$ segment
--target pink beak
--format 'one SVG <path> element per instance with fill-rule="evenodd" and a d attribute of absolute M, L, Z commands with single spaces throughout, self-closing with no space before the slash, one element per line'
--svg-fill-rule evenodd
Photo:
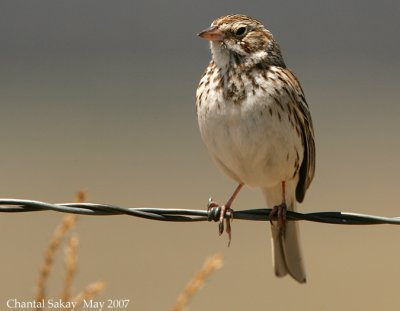
<path fill-rule="evenodd" d="M 221 41 L 224 39 L 224 35 L 216 26 L 212 26 L 209 28 L 204 30 L 197 35 L 200 36 L 200 37 L 210 41 Z"/>

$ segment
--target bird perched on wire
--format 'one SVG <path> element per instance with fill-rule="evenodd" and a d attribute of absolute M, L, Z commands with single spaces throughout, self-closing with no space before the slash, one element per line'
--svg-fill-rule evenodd
<path fill-rule="evenodd" d="M 315 148 L 313 127 L 310 112 L 301 85 L 296 77 L 286 66 L 279 46 L 272 35 L 258 20 L 242 15 L 227 15 L 214 20 L 209 28 L 199 33 L 200 37 L 210 41 L 212 59 L 200 81 L 196 95 L 196 103 L 199 126 L 202 138 L 212 157 L 223 172 L 238 183 L 233 194 L 221 208 L 219 230 L 221 235 L 224 230 L 224 222 L 230 241 L 231 229 L 228 215 L 231 210 L 231 205 L 243 185 L 260 188 L 265 196 L 267 205 L 272 210 L 270 214 L 272 235 L 273 262 L 276 275 L 280 277 L 288 274 L 301 283 L 306 283 L 306 275 L 299 241 L 298 224 L 294 221 L 286 222 L 286 210 L 296 211 L 296 201 L 302 202 L 314 175 L 315 167 Z M 219 206 L 215 201 L 209 200 L 209 208 Z"/>

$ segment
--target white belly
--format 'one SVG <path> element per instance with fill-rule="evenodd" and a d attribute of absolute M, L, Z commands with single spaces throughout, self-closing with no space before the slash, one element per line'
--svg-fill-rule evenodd
<path fill-rule="evenodd" d="M 303 149 L 300 136 L 292 126 L 287 116 L 274 103 L 272 98 L 267 96 L 262 98 L 249 95 L 246 100 L 239 104 L 223 101 L 220 96 L 216 96 L 214 101 L 209 100 L 198 107 L 198 118 L 201 135 L 211 155 L 226 174 L 237 181 L 255 187 L 270 187 L 285 180 L 293 179 L 303 156 Z"/>

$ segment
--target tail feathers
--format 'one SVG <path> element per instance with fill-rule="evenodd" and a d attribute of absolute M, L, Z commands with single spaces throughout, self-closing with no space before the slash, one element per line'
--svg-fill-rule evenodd
<path fill-rule="evenodd" d="M 299 236 L 298 223 L 295 221 L 286 221 L 285 231 L 283 233 L 279 232 L 276 221 L 273 221 L 273 225 L 271 226 L 272 234 L 272 258 L 276 276 L 282 277 L 288 274 L 300 283 L 306 283 L 306 276 L 300 244 Z M 278 184 L 273 187 L 263 189 L 267 204 L 268 207 L 272 208 L 282 203 L 282 191 L 281 184 Z M 296 211 L 295 187 L 297 182 L 296 180 L 286 181 L 286 196 L 285 200 L 288 210 L 292 211 Z"/>
<path fill-rule="evenodd" d="M 284 235 L 280 234 L 276 224 L 271 227 L 272 233 L 272 257 L 276 276 L 282 277 L 288 274 L 300 283 L 306 283 L 306 274 L 301 252 L 298 234 L 298 226 L 296 222 L 292 221 L 287 221 Z"/>

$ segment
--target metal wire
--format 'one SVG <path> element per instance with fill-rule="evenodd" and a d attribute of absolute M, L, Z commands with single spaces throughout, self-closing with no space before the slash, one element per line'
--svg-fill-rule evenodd
<path fill-rule="evenodd" d="M 125 208 L 107 204 L 87 203 L 70 203 L 54 204 L 31 200 L 5 199 L 0 199 L 0 212 L 7 213 L 25 212 L 52 211 L 77 214 L 102 216 L 117 215 L 127 215 L 154 220 L 180 222 L 209 221 L 219 221 L 220 208 L 216 207 L 209 210 L 173 209 L 145 208 Z M 319 212 L 305 213 L 293 212 L 287 211 L 287 220 L 298 221 L 302 220 L 323 223 L 349 225 L 358 225 L 387 224 L 400 225 L 400 217 L 385 217 L 361 214 L 340 212 Z M 236 219 L 258 221 L 270 221 L 269 217 L 270 209 L 252 209 L 248 210 L 234 211 L 226 216 Z"/>

